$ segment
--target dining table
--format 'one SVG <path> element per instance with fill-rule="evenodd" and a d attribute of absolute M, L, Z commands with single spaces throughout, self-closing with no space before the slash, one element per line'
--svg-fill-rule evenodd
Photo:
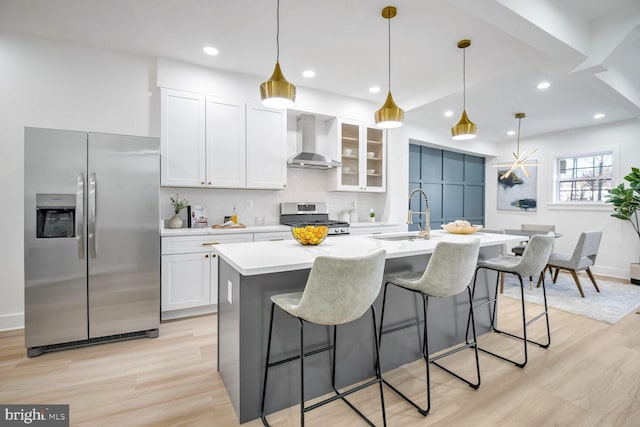
<path fill-rule="evenodd" d="M 545 235 L 549 232 L 543 231 L 532 230 L 510 229 L 505 229 L 505 234 L 522 236 L 531 237 L 535 235 Z M 562 234 L 554 231 L 554 237 L 557 238 L 562 237 Z"/>

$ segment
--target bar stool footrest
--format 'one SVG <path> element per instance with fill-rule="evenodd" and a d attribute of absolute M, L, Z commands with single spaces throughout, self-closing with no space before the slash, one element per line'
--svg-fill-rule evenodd
<path fill-rule="evenodd" d="M 430 409 L 430 405 L 425 409 L 424 409 L 419 406 L 399 390 L 398 389 L 383 378 L 382 381 L 388 387 L 402 398 L 408 403 L 412 405 L 421 415 L 425 416 L 429 415 Z"/>
<path fill-rule="evenodd" d="M 439 360 L 446 357 L 468 348 L 476 348 L 478 343 L 466 343 L 445 353 L 441 354 L 430 359 L 429 362 L 434 365 L 442 369 L 465 383 L 474 389 L 478 389 L 480 385 L 480 378 L 478 378 L 478 382 L 474 383 L 466 379 L 454 372 L 438 363 L 436 362 Z"/>

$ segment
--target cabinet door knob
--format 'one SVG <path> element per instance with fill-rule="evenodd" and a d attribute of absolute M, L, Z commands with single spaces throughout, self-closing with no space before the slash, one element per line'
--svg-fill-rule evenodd
<path fill-rule="evenodd" d="M 204 181 L 201 181 L 201 185 L 204 185 L 205 184 Z"/>
<path fill-rule="evenodd" d="M 216 254 L 212 254 L 212 257 L 216 257 Z"/>
<path fill-rule="evenodd" d="M 208 182 L 208 185 L 212 185 L 212 183 L 210 182 Z"/>
<path fill-rule="evenodd" d="M 205 254 L 205 258 L 208 258 L 210 256 L 207 254 Z"/>

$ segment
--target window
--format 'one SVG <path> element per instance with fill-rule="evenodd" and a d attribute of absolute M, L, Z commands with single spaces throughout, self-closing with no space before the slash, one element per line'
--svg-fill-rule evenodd
<path fill-rule="evenodd" d="M 603 202 L 612 187 L 613 165 L 613 151 L 560 157 L 556 158 L 556 203 L 587 202 Z"/>

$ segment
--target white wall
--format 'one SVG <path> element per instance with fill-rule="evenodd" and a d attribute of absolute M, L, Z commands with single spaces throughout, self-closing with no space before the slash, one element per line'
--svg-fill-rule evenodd
<path fill-rule="evenodd" d="M 24 193 L 23 186 L 23 131 L 26 126 L 81 130 L 158 137 L 160 132 L 158 84 L 257 102 L 259 78 L 234 75 L 164 59 L 155 59 L 0 33 L 0 142 L 0 179 L 2 183 L 4 208 L 0 210 L 0 229 L 4 242 L 0 249 L 0 330 L 23 327 L 23 216 Z M 402 222 L 406 220 L 409 141 L 485 156 L 499 155 L 506 159 L 513 147 L 505 145 L 499 150 L 492 144 L 479 141 L 453 142 L 445 130 L 425 130 L 408 122 L 401 128 L 388 131 L 388 177 L 386 194 L 327 193 L 329 177 L 322 171 L 289 169 L 288 189 L 283 191 L 183 189 L 167 188 L 161 190 L 161 216 L 170 218 L 169 197 L 178 191 L 193 204 L 199 203 L 209 209 L 212 220 L 227 215 L 235 202 L 242 222 L 253 224 L 262 217 L 267 224 L 277 222 L 279 202 L 316 199 L 329 202 L 333 217 L 356 202 L 362 221 L 372 206 L 383 221 Z M 628 262 L 638 259 L 638 245 L 626 223 L 609 217 L 607 212 L 550 211 L 544 202 L 549 197 L 544 182 L 538 182 L 540 206 L 537 213 L 505 213 L 495 211 L 496 186 L 489 185 L 495 178 L 493 171 L 487 167 L 487 226 L 518 227 L 523 222 L 555 223 L 565 236 L 557 242 L 557 249 L 570 250 L 581 229 L 602 228 L 605 233 L 596 272 L 628 277 Z M 541 155 L 548 156 L 559 147 L 599 146 L 612 143 L 619 144 L 622 164 L 622 174 L 640 163 L 637 137 L 640 133 L 640 122 L 634 121 L 522 141 L 524 149 L 530 145 L 541 149 Z M 377 106 L 299 87 L 297 110 L 370 122 Z M 549 175 L 550 158 L 540 157 L 544 164 L 540 167 L 539 178 Z M 289 134 L 289 153 L 293 150 L 294 138 Z M 253 202 L 253 210 L 245 209 L 246 199 Z"/>
<path fill-rule="evenodd" d="M 441 149 L 486 157 L 496 156 L 497 150 L 495 145 L 481 140 L 461 141 L 456 141 L 451 138 L 450 129 L 426 129 L 408 121 L 401 127 L 388 133 L 388 169 L 386 211 L 390 220 L 398 222 L 406 222 L 407 218 L 409 189 L 408 185 L 409 143 L 428 146 Z"/>
<path fill-rule="evenodd" d="M 555 133 L 521 140 L 521 148 L 530 151 L 537 148 L 541 151 L 536 157 L 539 161 L 537 186 L 538 206 L 536 212 L 498 211 L 496 198 L 497 192 L 497 170 L 489 165 L 486 170 L 486 226 L 494 228 L 519 228 L 521 223 L 555 224 L 557 232 L 562 233 L 563 237 L 556 239 L 555 250 L 562 252 L 572 252 L 581 231 L 602 230 L 603 236 L 594 272 L 611 276 L 625 278 L 629 278 L 629 262 L 638 262 L 640 255 L 640 245 L 630 224 L 609 216 L 614 211 L 610 205 L 577 210 L 565 207 L 551 205 L 553 197 L 553 159 L 558 156 L 609 147 L 619 153 L 619 167 L 613 174 L 618 176 L 614 186 L 621 182 L 623 177 L 630 172 L 631 166 L 640 166 L 640 153 L 638 137 L 640 133 L 640 120 L 632 120 L 606 125 L 596 126 L 569 132 Z M 506 143 L 500 146 L 501 150 L 497 158 L 490 162 L 504 161 L 510 158 L 515 145 Z"/>
<path fill-rule="evenodd" d="M 173 213 L 168 202 L 171 196 L 178 193 L 192 204 L 206 207 L 210 224 L 220 223 L 225 215 L 230 215 L 235 204 L 238 212 L 239 221 L 247 225 L 266 224 L 277 224 L 279 220 L 279 203 L 295 201 L 321 201 L 329 203 L 330 217 L 337 218 L 340 213 L 356 205 L 361 221 L 365 221 L 369 209 L 374 208 L 380 221 L 388 221 L 389 215 L 385 210 L 385 194 L 345 193 L 331 192 L 331 182 L 336 172 L 289 168 L 287 189 L 281 191 L 171 188 L 160 188 L 161 217 L 167 220 Z M 167 58 L 158 58 L 158 86 L 256 103 L 260 102 L 258 86 L 267 76 L 260 78 L 215 70 Z M 298 86 L 296 99 L 295 112 L 288 111 L 288 152 L 290 156 L 296 154 L 296 130 L 295 115 L 303 112 L 309 112 L 322 117 L 317 121 L 338 117 L 371 123 L 376 106 L 359 100 L 333 95 Z M 318 141 L 322 153 L 336 158 L 337 136 L 333 128 L 333 135 L 329 132 Z M 247 201 L 251 201 L 252 209 L 247 208 Z"/>
<path fill-rule="evenodd" d="M 389 134 L 389 155 L 386 209 L 391 220 L 400 222 L 405 221 L 407 212 L 408 148 L 409 142 L 449 150 L 487 157 L 485 188 L 485 226 L 492 228 L 520 228 L 521 223 L 555 224 L 562 237 L 556 240 L 555 251 L 572 252 L 581 231 L 590 230 L 603 230 L 603 238 L 594 272 L 615 277 L 629 278 L 629 262 L 637 262 L 640 257 L 640 245 L 630 224 L 611 217 L 612 209 L 610 205 L 578 210 L 549 205 L 552 195 L 553 158 L 560 155 L 611 146 L 619 153 L 619 165 L 616 186 L 633 166 L 638 167 L 640 163 L 640 152 L 638 140 L 640 133 L 640 119 L 606 125 L 589 127 L 574 131 L 549 134 L 533 138 L 521 138 L 521 148 L 530 151 L 538 147 L 540 151 L 536 158 L 542 163 L 538 168 L 538 208 L 536 212 L 497 211 L 497 171 L 490 164 L 512 159 L 513 143 L 493 144 L 476 140 L 466 141 L 453 141 L 445 130 L 430 130 L 408 123 Z"/>
<path fill-rule="evenodd" d="M 0 129 L 0 179 L 3 184 L 4 209 L 0 209 L 0 231 L 4 241 L 0 248 L 0 330 L 18 328 L 24 325 L 23 223 L 24 189 L 23 135 L 25 126 L 90 131 L 160 137 L 160 116 L 159 85 L 257 102 L 259 78 L 229 74 L 166 59 L 156 59 L 0 33 Z M 328 193 L 327 172 L 289 169 L 288 189 L 281 191 L 183 189 L 166 188 L 161 190 L 161 216 L 170 218 L 169 197 L 178 191 L 193 204 L 200 204 L 208 208 L 213 219 L 222 219 L 236 203 L 241 220 L 253 225 L 257 218 L 264 218 L 266 224 L 278 223 L 278 209 L 280 201 L 310 200 L 329 201 L 332 215 L 350 208 L 355 201 L 364 221 L 368 208 L 374 208 L 383 221 L 389 216 L 384 212 L 386 194 Z M 326 94 L 298 87 L 298 110 L 359 120 L 371 121 L 375 106 L 356 100 Z M 289 135 L 290 152 L 295 149 L 295 138 Z M 245 209 L 245 200 L 253 200 L 253 210 Z"/>
<path fill-rule="evenodd" d="M 23 262 L 23 231 L 24 179 L 23 138 L 25 126 L 93 131 L 148 136 L 159 136 L 159 103 L 155 86 L 156 61 L 152 59 L 21 37 L 0 33 L 0 146 L 0 181 L 2 185 L 3 207 L 0 211 L 0 227 L 3 243 L 0 248 L 0 330 L 21 327 L 23 323 L 23 299 L 24 285 Z"/>

